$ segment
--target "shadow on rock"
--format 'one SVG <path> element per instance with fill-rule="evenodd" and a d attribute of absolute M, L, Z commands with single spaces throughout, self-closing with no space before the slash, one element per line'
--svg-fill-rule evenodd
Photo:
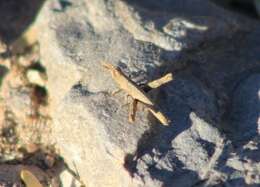
<path fill-rule="evenodd" d="M 237 29 L 237 23 L 228 21 L 232 19 L 232 14 L 229 15 L 229 12 L 217 7 L 213 3 L 206 1 L 201 1 L 199 0 L 195 2 L 190 6 L 190 0 L 176 1 L 164 0 L 160 1 L 152 0 L 146 0 L 142 1 L 134 0 L 127 0 L 128 4 L 136 9 L 140 15 L 141 19 L 143 25 L 147 25 L 147 29 L 155 29 L 161 32 L 168 37 L 172 37 L 178 42 L 187 44 L 182 48 L 191 49 L 201 43 L 210 40 L 223 36 L 223 33 L 225 33 L 225 38 Z M 152 22 L 153 24 L 150 28 L 148 23 L 149 23 Z M 205 4 L 205 7 L 200 5 L 201 3 Z M 184 34 L 178 34 L 182 32 Z"/>
<path fill-rule="evenodd" d="M 260 94 L 259 96 L 260 90 L 260 85 L 256 83 L 260 82 L 260 74 L 251 74 L 250 76 L 241 81 L 239 85 L 235 89 L 233 93 L 232 101 L 231 114 L 229 119 L 229 123 L 231 124 L 230 128 L 228 131 L 232 140 L 233 140 L 235 147 L 243 144 L 259 134 L 259 121 L 260 107 L 259 102 Z"/>
<path fill-rule="evenodd" d="M 181 40 L 188 40 L 196 35 L 198 40 L 193 43 L 187 42 L 191 50 L 182 53 L 180 56 L 189 54 L 185 61 L 186 64 L 181 66 L 188 66 L 188 70 L 177 74 L 172 82 L 165 86 L 161 90 L 158 104 L 163 108 L 163 112 L 170 117 L 172 124 L 168 127 L 161 126 L 150 116 L 152 124 L 150 130 L 145 133 L 139 142 L 137 150 L 134 155 L 128 155 L 125 159 L 125 166 L 133 177 L 140 177 L 147 186 L 155 186 L 156 182 L 162 184 L 156 186 L 191 186 L 207 179 L 201 177 L 210 170 L 210 167 L 214 167 L 214 160 L 211 166 L 206 167 L 212 158 L 218 160 L 225 165 L 230 153 L 229 150 L 223 152 L 224 155 L 214 155 L 217 147 L 222 138 L 220 132 L 225 132 L 235 146 L 240 140 L 246 141 L 257 135 L 257 124 L 259 112 L 258 107 L 259 98 L 258 93 L 259 87 L 255 83 L 260 81 L 258 78 L 253 78 L 245 88 L 239 88 L 233 93 L 232 88 L 236 85 L 241 83 L 241 79 L 247 71 L 251 75 L 253 69 L 259 65 L 259 55 L 256 51 L 259 41 L 251 39 L 256 37 L 258 32 L 250 34 L 242 30 L 232 37 L 227 40 L 218 39 L 220 30 L 229 28 L 225 24 L 216 26 L 214 19 L 205 23 L 207 30 L 203 32 L 194 29 L 186 30 L 186 36 Z M 165 0 L 159 3 L 154 1 L 128 1 L 128 3 L 141 10 L 140 13 L 145 23 L 147 17 L 155 23 L 155 28 L 162 31 L 165 24 L 174 16 L 167 14 L 159 19 L 157 15 L 168 11 L 173 12 L 175 8 L 181 11 L 180 7 L 184 6 L 185 2 L 180 2 L 174 8 L 173 2 Z M 169 61 L 169 69 L 175 69 L 178 63 L 171 62 L 171 56 L 173 53 L 165 51 L 161 57 L 166 61 Z M 180 179 L 179 173 L 186 173 L 185 178 L 190 178 L 189 182 Z M 223 125 L 231 129 L 229 132 L 222 130 Z M 198 20 L 187 19 L 193 23 L 200 23 Z M 191 47 L 195 45 L 199 45 L 199 50 Z M 233 172 L 229 171 L 225 173 L 228 177 Z M 205 15 L 212 15 L 208 9 Z M 198 12 L 194 15 L 199 17 L 200 10 Z M 240 51 L 237 46 L 243 46 Z M 152 13 L 145 10 L 152 9 Z M 226 34 L 235 34 L 227 31 Z M 235 55 L 230 55 L 233 51 Z M 200 42 L 204 40 L 204 44 Z M 254 155 L 252 151 L 250 155 Z M 187 11 L 192 13 L 192 10 Z"/>
<path fill-rule="evenodd" d="M 1 19 L 0 30 L 0 35 L 3 40 L 8 43 L 12 42 L 13 41 L 19 37 L 35 19 L 39 10 L 40 10 L 45 0 L 18 0 L 20 1 L 14 0 L 10 0 L 6 1 L 0 1 L 0 15 Z"/>
<path fill-rule="evenodd" d="M 8 72 L 8 70 L 5 66 L 1 66 L 0 64 L 0 87 L 2 84 L 3 79 Z"/>
<path fill-rule="evenodd" d="M 159 105 L 163 107 L 163 112 L 169 117 L 172 122 L 168 127 L 162 126 L 152 115 L 148 116 L 152 124 L 150 130 L 145 133 L 139 141 L 138 147 L 136 153 L 133 155 L 128 155 L 125 159 L 125 166 L 133 177 L 143 177 L 143 181 L 145 181 L 146 185 L 152 184 L 150 180 L 154 180 L 153 185 L 160 180 L 163 186 L 191 186 L 201 180 L 198 174 L 197 170 L 206 164 L 203 160 L 209 159 L 214 153 L 217 142 L 214 142 L 213 138 L 207 136 L 215 136 L 219 138 L 217 130 L 202 121 L 205 120 L 213 124 L 217 114 L 217 110 L 214 104 L 214 97 L 204 89 L 199 82 L 194 81 L 196 78 L 191 78 L 184 73 L 179 75 L 174 81 L 164 86 L 159 96 L 160 100 Z M 191 164 L 182 157 L 189 155 L 194 158 L 195 164 Z M 212 132 L 212 134 L 201 135 L 202 131 L 198 129 L 205 127 L 205 132 Z M 200 135 L 193 135 L 192 131 Z M 148 181 L 147 175 L 151 176 Z M 194 148 L 193 152 L 190 151 Z M 202 150 L 203 154 L 200 153 Z"/>

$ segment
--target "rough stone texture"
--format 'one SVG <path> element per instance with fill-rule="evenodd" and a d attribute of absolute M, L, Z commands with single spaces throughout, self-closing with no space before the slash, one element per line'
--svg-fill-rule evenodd
<path fill-rule="evenodd" d="M 249 76 L 251 77 L 245 78 L 242 82 L 235 90 L 233 94 L 233 105 L 231 110 L 232 114 L 230 118 L 231 126 L 232 129 L 231 132 L 238 131 L 238 132 L 232 134 L 233 139 L 236 144 L 240 144 L 244 141 L 250 140 L 253 136 L 254 137 L 260 133 L 260 121 L 259 116 L 260 108 L 259 104 L 260 94 L 260 83 L 259 85 L 260 78 L 260 74 L 253 74 Z"/>
<path fill-rule="evenodd" d="M 61 4 L 57 1 L 47 1 L 37 21 L 42 29 L 40 41 L 42 60 L 47 69 L 48 77 L 48 86 L 52 107 L 54 125 L 53 134 L 61 154 L 72 169 L 77 170 L 86 186 L 120 186 L 124 187 L 145 186 L 205 186 L 231 184 L 235 186 L 260 183 L 257 178 L 247 178 L 246 170 L 236 167 L 246 162 L 238 160 L 244 150 L 246 154 L 251 154 L 238 140 L 250 144 L 248 138 L 258 138 L 254 127 L 257 114 L 256 92 L 258 76 L 250 78 L 244 83 L 245 78 L 259 71 L 260 28 L 254 25 L 258 24 L 248 19 L 230 13 L 205 0 L 163 0 L 159 2 L 155 0 L 132 1 L 110 0 L 98 0 L 92 1 L 76 0 Z M 109 73 L 101 66 L 101 61 L 107 61 L 121 68 L 124 73 L 138 84 L 144 84 L 170 71 L 174 73 L 175 80 L 150 94 L 172 122 L 169 127 L 162 126 L 148 113 L 139 109 L 136 123 L 130 124 L 127 120 L 127 109 L 124 105 L 124 93 L 113 96 L 109 93 L 117 88 Z M 250 165 L 252 174 L 259 172 L 257 160 L 255 160 L 256 166 Z M 240 136 L 244 132 L 249 132 L 249 136 Z M 241 178 L 237 181 L 233 181 L 237 176 Z"/>
<path fill-rule="evenodd" d="M 62 186 L 65 187 L 69 187 L 73 186 L 75 187 L 79 187 L 81 186 L 80 182 L 75 179 L 69 172 L 65 170 L 66 171 L 63 171 L 60 175 L 60 179 L 62 182 Z"/>
<path fill-rule="evenodd" d="M 9 187 L 22 186 L 22 182 L 20 176 L 20 175 L 21 170 L 25 170 L 23 169 L 30 171 L 42 184 L 46 185 L 46 180 L 47 182 L 48 177 L 42 170 L 37 167 L 33 166 L 17 165 L 4 164 L 0 165 L 0 185 L 5 187 Z"/>
<path fill-rule="evenodd" d="M 172 126 L 174 127 L 153 131 L 155 138 L 151 138 L 154 142 L 148 146 L 143 146 L 144 148 L 136 155 L 137 157 L 130 165 L 136 164 L 136 172 L 133 169 L 134 177 L 144 182 L 144 186 L 166 186 L 191 186 L 197 182 L 198 182 L 199 178 L 205 178 L 210 170 L 214 167 L 216 161 L 220 155 L 220 150 L 223 145 L 223 140 L 217 129 L 215 128 L 204 119 L 211 121 L 218 116 L 214 102 L 214 97 L 195 82 L 192 80 L 181 77 L 165 87 L 165 93 L 168 97 L 163 106 L 168 109 L 168 115 L 172 114 L 172 120 L 176 125 Z M 200 102 L 200 106 L 196 104 Z"/>

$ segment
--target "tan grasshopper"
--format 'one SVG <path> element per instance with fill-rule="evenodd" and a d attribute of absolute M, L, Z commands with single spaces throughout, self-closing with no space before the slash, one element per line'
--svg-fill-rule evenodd
<path fill-rule="evenodd" d="M 111 64 L 107 63 L 103 63 L 102 65 L 111 72 L 112 77 L 116 83 L 117 83 L 120 89 L 124 91 L 130 96 L 133 98 L 133 102 L 130 104 L 129 117 L 129 121 L 132 122 L 136 119 L 135 118 L 137 107 L 138 102 L 143 103 L 152 114 L 164 125 L 168 125 L 170 121 L 168 119 L 158 108 L 147 94 L 136 84 L 125 75 L 124 74 L 120 69 L 115 67 Z M 159 79 L 153 81 L 147 84 L 148 87 L 152 89 L 156 88 L 172 80 L 173 78 L 171 73 L 169 73 Z"/>

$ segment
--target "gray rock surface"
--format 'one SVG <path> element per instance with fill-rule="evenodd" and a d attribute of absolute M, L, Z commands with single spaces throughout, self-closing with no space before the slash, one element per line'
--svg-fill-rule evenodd
<path fill-rule="evenodd" d="M 260 16 L 260 1 L 258 0 L 254 0 L 255 7 L 257 12 L 258 16 Z"/>
<path fill-rule="evenodd" d="M 40 41 L 42 60 L 47 69 L 48 77 L 48 89 L 51 101 L 54 125 L 53 134 L 61 154 L 70 167 L 78 172 L 86 186 L 118 186 L 122 187 L 149 186 L 207 186 L 227 184 L 243 185 L 259 183 L 258 179 L 250 180 L 242 173 L 247 171 L 236 167 L 245 163 L 239 160 L 243 151 L 247 151 L 243 143 L 236 144 L 239 138 L 251 145 L 248 138 L 258 138 L 258 133 L 252 133 L 244 139 L 241 133 L 254 131 L 257 108 L 256 95 L 258 76 L 250 78 L 244 83 L 245 78 L 259 71 L 260 27 L 253 21 L 228 12 L 205 0 L 185 0 L 163 1 L 150 0 L 138 1 L 104 0 L 88 1 L 80 0 L 70 1 L 65 4 L 55 0 L 46 2 L 37 22 L 42 29 Z M 111 76 L 102 66 L 101 61 L 106 61 L 121 68 L 126 75 L 138 84 L 144 84 L 168 72 L 173 72 L 175 77 L 173 81 L 150 93 L 162 110 L 172 121 L 169 127 L 163 126 L 139 106 L 137 118 L 134 124 L 130 124 L 127 119 L 128 108 L 124 106 L 124 93 L 113 96 L 110 93 L 117 88 Z M 259 172 L 258 165 L 251 166 L 253 174 Z M 235 176 L 242 180 L 234 181 Z"/>
<path fill-rule="evenodd" d="M 232 129 L 230 131 L 231 135 L 233 138 L 235 143 L 240 145 L 243 141 L 247 141 L 254 137 L 260 133 L 260 121 L 259 117 L 260 109 L 259 105 L 260 91 L 260 74 L 251 74 L 250 77 L 244 79 L 240 85 L 236 88 L 233 94 L 233 105 L 231 111 L 232 114 L 230 118 L 231 126 Z M 237 131 L 236 134 L 232 132 Z"/>

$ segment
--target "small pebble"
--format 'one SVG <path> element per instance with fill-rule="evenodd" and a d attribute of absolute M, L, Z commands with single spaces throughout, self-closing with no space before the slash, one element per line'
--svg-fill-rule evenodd
<path fill-rule="evenodd" d="M 26 72 L 26 76 L 29 82 L 33 84 L 37 84 L 36 85 L 44 87 L 46 83 L 46 79 L 43 73 L 40 72 L 36 70 L 31 69 Z"/>
<path fill-rule="evenodd" d="M 39 146 L 33 143 L 30 143 L 26 145 L 26 149 L 28 153 L 33 153 L 37 151 L 38 149 L 39 151 Z"/>

